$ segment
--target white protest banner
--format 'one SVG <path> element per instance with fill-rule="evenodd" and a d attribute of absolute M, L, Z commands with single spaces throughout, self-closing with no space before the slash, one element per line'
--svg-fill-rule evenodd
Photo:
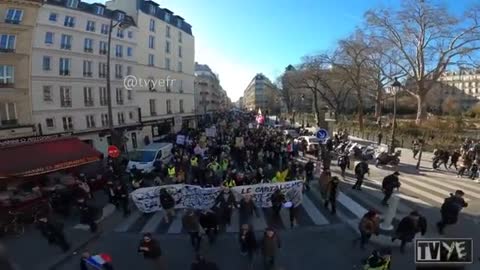
<path fill-rule="evenodd" d="M 210 128 L 206 128 L 205 131 L 207 137 L 216 137 L 216 128 L 214 127 Z"/>
<path fill-rule="evenodd" d="M 185 143 L 185 139 L 186 141 L 185 135 L 177 135 L 176 140 L 176 144 L 180 145 L 184 145 Z"/>
<path fill-rule="evenodd" d="M 145 213 L 149 213 L 161 210 L 161 206 L 159 202 L 160 190 L 165 188 L 171 194 L 175 201 L 175 208 L 209 209 L 215 204 L 215 200 L 220 194 L 222 190 L 220 187 L 206 188 L 190 185 L 179 184 L 175 185 L 170 185 L 137 189 L 131 193 L 132 200 L 140 211 Z M 270 199 L 274 191 L 279 188 L 285 196 L 286 200 L 292 202 L 294 206 L 300 205 L 302 201 L 302 195 L 303 181 L 292 181 L 288 182 L 239 186 L 231 189 L 238 201 L 246 194 L 251 195 L 253 200 L 257 207 L 266 208 L 271 207 L 271 203 Z"/>

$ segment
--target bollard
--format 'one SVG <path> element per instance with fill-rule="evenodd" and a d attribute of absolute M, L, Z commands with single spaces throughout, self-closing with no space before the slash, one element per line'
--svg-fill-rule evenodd
<path fill-rule="evenodd" d="M 396 214 L 400 198 L 397 194 L 396 192 L 395 192 L 390 199 L 389 203 L 389 207 L 385 216 L 384 217 L 383 221 L 380 225 L 381 230 L 389 231 L 393 230 L 394 226 L 393 228 L 392 222 Z"/>

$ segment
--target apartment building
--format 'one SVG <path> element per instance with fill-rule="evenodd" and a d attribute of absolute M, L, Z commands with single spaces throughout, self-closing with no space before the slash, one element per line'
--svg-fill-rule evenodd
<path fill-rule="evenodd" d="M 39 0 L 2 0 L 0 3 L 0 139 L 30 136 L 35 134 L 35 128 L 33 124 L 31 105 L 31 98 L 32 88 L 30 80 L 31 69 L 30 67 L 32 51 L 32 44 L 34 29 L 36 22 L 38 11 L 42 5 L 43 1 Z"/>
<path fill-rule="evenodd" d="M 218 77 L 211 69 L 208 65 L 206 65 L 195 63 L 195 106 L 197 114 L 204 114 L 220 110 L 226 109 L 226 99 L 228 98 L 226 92 L 220 84 L 220 81 Z"/>
<path fill-rule="evenodd" d="M 256 110 L 260 109 L 264 113 L 273 113 L 280 110 L 279 102 L 281 99 L 280 94 L 276 86 L 263 74 L 259 73 L 253 78 L 247 87 L 244 91 L 243 100 L 243 106 L 248 110 Z"/>
<path fill-rule="evenodd" d="M 461 106 L 466 109 L 479 102 L 480 102 L 480 69 L 475 70 L 471 69 L 472 70 L 465 70 L 445 72 L 438 80 L 445 86 L 439 91 L 435 91 L 437 97 L 444 100 L 449 97 L 454 99 L 458 101 Z"/>
<path fill-rule="evenodd" d="M 137 59 L 136 77 L 149 83 L 136 85 L 135 89 L 137 103 L 140 104 L 141 118 L 146 134 L 151 134 L 154 140 L 171 131 L 179 131 L 182 127 L 195 126 L 194 81 L 194 38 L 189 24 L 181 17 L 151 1 L 114 0 L 107 3 L 107 8 L 125 10 L 135 21 L 138 27 L 136 60 Z"/>

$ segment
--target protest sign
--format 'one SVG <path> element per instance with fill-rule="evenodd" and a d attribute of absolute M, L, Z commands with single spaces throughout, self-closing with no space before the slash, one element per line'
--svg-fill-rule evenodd
<path fill-rule="evenodd" d="M 131 196 L 134 203 L 141 212 L 148 213 L 162 210 L 159 200 L 160 189 L 166 189 L 172 196 L 176 203 L 175 208 L 180 209 L 184 208 L 197 209 L 210 209 L 215 203 L 216 198 L 221 194 L 222 187 L 204 188 L 192 185 L 177 184 L 155 187 L 151 187 L 138 189 L 132 192 Z M 301 205 L 302 199 L 302 195 L 303 181 L 292 181 L 290 182 L 249 185 L 235 187 L 231 189 L 238 202 L 246 194 L 251 195 L 253 200 L 257 207 L 266 208 L 271 207 L 271 203 L 270 199 L 273 193 L 278 187 L 285 196 L 286 200 L 291 202 L 295 206 Z"/>
<path fill-rule="evenodd" d="M 180 145 L 184 145 L 185 143 L 185 135 L 177 135 L 176 140 L 176 144 Z"/>

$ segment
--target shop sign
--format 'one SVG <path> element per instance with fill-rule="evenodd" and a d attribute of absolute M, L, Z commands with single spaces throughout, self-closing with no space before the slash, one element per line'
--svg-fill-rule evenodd
<path fill-rule="evenodd" d="M 24 172 L 20 173 L 20 176 L 30 176 L 42 174 L 46 173 L 60 170 L 68 168 L 75 167 L 85 164 L 93 162 L 99 160 L 99 157 L 94 156 L 94 157 L 81 158 L 81 159 L 70 161 L 62 162 L 54 165 L 50 165 L 43 167 L 34 169 Z"/>
<path fill-rule="evenodd" d="M 71 133 L 65 133 L 49 135 L 41 136 L 36 136 L 17 138 L 1 140 L 0 141 L 0 147 L 4 146 L 17 145 L 23 144 L 34 143 L 56 139 L 64 137 L 69 137 L 73 135 L 73 133 L 69 132 Z"/>

